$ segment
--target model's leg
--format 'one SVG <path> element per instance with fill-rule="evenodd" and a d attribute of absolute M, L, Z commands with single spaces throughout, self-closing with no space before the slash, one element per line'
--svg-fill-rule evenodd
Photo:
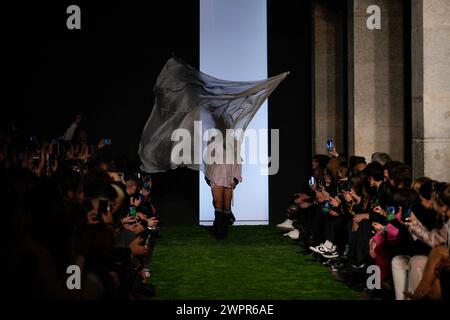
<path fill-rule="evenodd" d="M 224 201 L 223 193 L 224 188 L 220 186 L 214 186 L 212 189 L 213 203 L 215 210 L 215 214 L 214 227 L 216 238 L 221 239 L 226 238 L 227 234 L 227 223 L 225 215 L 223 211 Z"/>
<path fill-rule="evenodd" d="M 224 193 L 223 191 L 225 188 L 219 186 L 215 186 L 210 190 L 212 191 L 213 203 L 215 210 L 222 210 L 224 206 Z"/>
<path fill-rule="evenodd" d="M 233 192 L 233 189 L 229 188 L 223 188 L 223 192 L 224 206 L 223 205 L 224 212 L 227 218 L 228 224 L 231 225 L 234 223 L 235 219 L 235 218 L 231 210 L 231 204 Z"/>

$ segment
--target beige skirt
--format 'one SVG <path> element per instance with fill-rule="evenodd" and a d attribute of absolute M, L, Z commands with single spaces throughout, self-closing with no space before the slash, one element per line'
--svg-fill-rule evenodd
<path fill-rule="evenodd" d="M 242 180 L 242 164 L 213 164 L 211 165 L 205 165 L 205 177 L 209 180 L 211 188 L 214 188 L 215 186 L 219 186 L 227 188 L 232 188 L 232 183 L 236 178 L 240 183 Z"/>

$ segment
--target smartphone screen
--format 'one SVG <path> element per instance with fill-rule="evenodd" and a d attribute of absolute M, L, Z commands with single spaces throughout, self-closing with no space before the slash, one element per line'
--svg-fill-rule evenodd
<path fill-rule="evenodd" d="M 104 144 L 107 145 L 111 145 L 111 139 L 104 139 Z"/>
<path fill-rule="evenodd" d="M 135 218 L 137 214 L 136 207 L 134 206 L 130 206 L 130 211 L 129 209 L 130 216 L 134 217 Z"/>
<path fill-rule="evenodd" d="M 386 211 L 389 216 L 391 214 L 395 215 L 396 211 L 395 207 L 393 206 L 387 206 L 387 210 Z"/>
<path fill-rule="evenodd" d="M 387 220 L 390 221 L 394 220 L 395 219 L 396 209 L 394 206 L 387 206 L 386 210 L 387 216 Z"/>
<path fill-rule="evenodd" d="M 406 222 L 407 221 L 408 221 L 411 216 L 411 210 L 412 212 L 411 208 L 407 208 L 407 209 L 402 211 L 402 221 Z"/>
<path fill-rule="evenodd" d="M 329 139 L 327 142 L 327 149 L 328 151 L 332 151 L 334 147 L 334 143 L 332 139 Z"/>

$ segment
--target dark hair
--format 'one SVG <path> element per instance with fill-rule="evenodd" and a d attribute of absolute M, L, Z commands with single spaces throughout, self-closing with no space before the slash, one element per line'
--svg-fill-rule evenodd
<path fill-rule="evenodd" d="M 83 189 L 86 197 L 90 198 L 105 197 L 109 199 L 115 198 L 115 190 L 111 187 L 110 182 L 111 184 L 111 179 L 108 174 L 99 170 L 91 170 L 88 174 L 84 176 L 82 186 L 83 184 Z"/>
<path fill-rule="evenodd" d="M 372 162 L 368 164 L 364 171 L 365 172 L 367 177 L 371 177 L 376 181 L 383 181 L 384 179 L 384 169 L 382 165 L 377 162 Z"/>
<path fill-rule="evenodd" d="M 400 166 L 403 165 L 401 162 L 397 161 L 390 161 L 384 165 L 384 169 L 388 171 L 389 177 L 391 180 L 393 176 L 395 168 Z"/>
<path fill-rule="evenodd" d="M 130 180 L 135 182 L 139 182 L 139 181 L 138 177 L 136 173 L 126 173 L 124 177 L 125 182 Z"/>
<path fill-rule="evenodd" d="M 319 164 L 320 169 L 324 170 L 327 166 L 331 158 L 329 156 L 321 154 L 318 154 L 313 157 L 313 160 L 316 160 Z"/>
<path fill-rule="evenodd" d="M 345 176 L 348 176 L 348 161 L 346 160 L 341 160 L 339 164 L 339 169 L 343 171 Z"/>
<path fill-rule="evenodd" d="M 445 182 L 440 182 L 442 183 L 437 183 L 434 188 L 436 196 L 436 200 L 440 206 L 445 205 L 449 206 L 450 208 L 450 184 L 449 184 Z"/>
<path fill-rule="evenodd" d="M 438 182 L 434 180 L 431 180 L 424 182 L 420 188 L 419 189 L 419 195 L 428 200 L 431 200 L 432 198 L 432 194 L 435 188 L 435 187 L 438 183 Z"/>
<path fill-rule="evenodd" d="M 417 202 L 418 194 L 414 190 L 405 188 L 402 188 L 395 192 L 393 199 L 396 206 L 401 207 L 404 209 L 411 207 L 413 204 Z"/>
<path fill-rule="evenodd" d="M 115 163 L 113 158 L 108 155 L 103 154 L 103 155 L 97 157 L 94 164 L 95 167 L 99 167 L 101 164 L 105 164 L 108 165 L 109 170 L 113 171 L 114 169 L 115 171 Z"/>
<path fill-rule="evenodd" d="M 390 180 L 391 178 L 394 182 L 395 186 L 399 187 L 402 183 L 405 187 L 410 187 L 412 182 L 412 171 L 410 167 L 402 164 L 402 165 L 394 167 L 392 177 L 389 173 Z"/>
<path fill-rule="evenodd" d="M 366 159 L 364 157 L 358 156 L 351 156 L 349 160 L 349 171 L 352 171 L 355 166 L 362 163 L 366 163 Z"/>

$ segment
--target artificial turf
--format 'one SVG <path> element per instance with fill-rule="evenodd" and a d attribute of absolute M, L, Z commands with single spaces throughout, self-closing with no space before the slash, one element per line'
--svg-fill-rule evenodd
<path fill-rule="evenodd" d="M 273 226 L 232 226 L 227 240 L 216 240 L 205 227 L 196 226 L 163 227 L 162 236 L 155 248 L 150 266 L 152 283 L 156 286 L 156 296 L 152 299 L 204 299 L 208 300 L 241 299 L 357 299 L 358 295 L 341 282 L 337 281 L 331 272 L 309 256 L 298 253 L 301 249 L 298 245 L 293 245 L 292 241 L 283 237 Z"/>

